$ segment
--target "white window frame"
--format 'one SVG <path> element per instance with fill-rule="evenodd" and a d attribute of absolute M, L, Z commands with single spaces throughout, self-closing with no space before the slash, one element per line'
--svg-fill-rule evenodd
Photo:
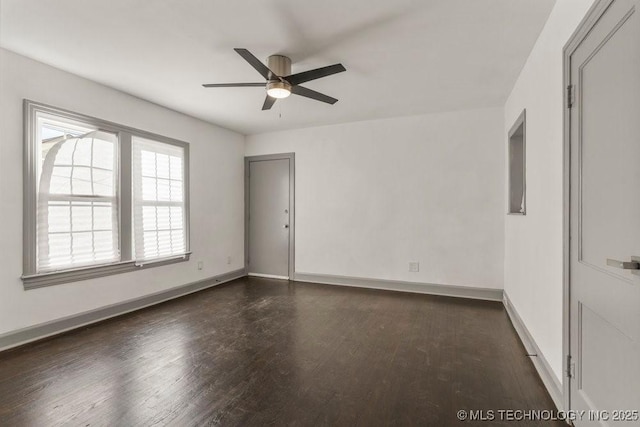
<path fill-rule="evenodd" d="M 24 111 L 24 175 L 23 249 L 23 273 L 22 280 L 25 289 L 32 289 L 134 271 L 145 268 L 190 260 L 190 253 L 189 164 L 189 144 L 185 142 L 81 114 L 25 99 L 23 103 Z M 119 200 L 119 234 L 120 262 L 40 273 L 37 270 L 37 227 L 39 152 L 37 118 L 41 114 L 82 123 L 100 130 L 118 135 L 117 159 L 117 196 Z M 184 179 L 185 233 L 186 253 L 175 256 L 137 263 L 134 257 L 133 247 L 132 174 L 132 136 L 178 146 L 184 149 Z"/>
<path fill-rule="evenodd" d="M 140 248 L 142 253 L 146 245 L 144 235 L 146 231 L 144 225 L 143 212 L 145 207 L 153 207 L 156 212 L 155 218 L 156 228 L 150 231 L 157 233 L 156 238 L 160 239 L 159 233 L 168 231 L 171 236 L 168 241 L 173 241 L 172 231 L 179 231 L 173 227 L 174 223 L 170 220 L 169 228 L 164 230 L 157 227 L 158 217 L 157 208 L 169 208 L 170 213 L 172 208 L 180 208 L 182 212 L 180 220 L 182 234 L 185 230 L 185 215 L 184 196 L 185 192 L 184 179 L 184 151 L 181 146 L 181 162 L 182 176 L 179 181 L 172 178 L 152 177 L 156 183 L 156 193 L 159 181 L 180 182 L 182 201 L 166 200 L 148 200 L 143 197 L 144 177 L 142 164 L 138 164 L 137 160 L 142 161 L 142 151 L 152 151 L 155 156 L 164 154 L 172 155 L 176 154 L 174 146 L 169 147 L 164 142 L 139 137 L 135 134 L 132 139 L 133 157 L 134 164 L 140 167 L 138 176 L 133 168 L 133 222 L 134 244 L 133 249 L 134 257 L 142 263 L 153 262 L 163 256 L 155 256 L 147 257 L 143 254 L 137 253 Z M 160 252 L 160 241 L 156 239 L 157 247 Z M 170 194 L 173 187 L 169 183 L 169 190 Z M 136 139 L 140 145 L 136 148 Z M 141 223 L 136 223 L 136 217 Z M 147 148 L 142 147 L 147 144 Z"/>
<path fill-rule="evenodd" d="M 515 215 L 526 216 L 526 109 L 524 109 L 514 123 L 509 131 L 507 141 L 508 146 L 507 151 L 507 179 L 508 183 L 507 188 L 507 215 Z M 520 211 L 513 210 L 514 199 L 512 201 L 514 184 L 512 181 L 514 170 L 519 165 L 521 171 L 515 170 L 515 172 L 520 172 L 522 181 L 521 186 L 522 194 L 520 200 L 515 200 L 516 203 L 520 202 Z M 521 128 L 522 136 L 520 140 L 521 148 L 521 153 L 518 157 L 514 157 L 513 146 L 518 143 L 513 141 L 514 136 Z"/>

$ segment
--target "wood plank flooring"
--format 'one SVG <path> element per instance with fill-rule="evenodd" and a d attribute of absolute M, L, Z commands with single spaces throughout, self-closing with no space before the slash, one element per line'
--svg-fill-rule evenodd
<path fill-rule="evenodd" d="M 553 405 L 515 333 L 501 303 L 251 278 L 245 278 L 0 354 L 0 426 L 208 426 L 319 425 L 354 426 L 417 425 L 421 426 L 478 425 L 515 425 L 508 421 L 460 422 L 455 418 L 457 410 L 554 409 Z M 531 421 L 516 425 L 565 425 L 558 423 Z"/>

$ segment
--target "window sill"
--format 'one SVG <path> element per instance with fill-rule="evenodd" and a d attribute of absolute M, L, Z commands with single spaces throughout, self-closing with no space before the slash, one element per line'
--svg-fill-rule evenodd
<path fill-rule="evenodd" d="M 76 269 L 29 275 L 23 275 L 21 278 L 23 282 L 24 289 L 28 290 L 91 279 L 130 272 L 182 262 L 188 261 L 190 257 L 191 252 L 176 257 L 164 258 L 136 264 L 135 260 L 105 265 L 80 268 Z"/>
<path fill-rule="evenodd" d="M 191 252 L 186 252 L 186 253 L 179 255 L 164 258 L 160 258 L 135 262 L 134 264 L 136 268 L 141 269 L 165 265 L 186 261 L 190 259 Z"/>

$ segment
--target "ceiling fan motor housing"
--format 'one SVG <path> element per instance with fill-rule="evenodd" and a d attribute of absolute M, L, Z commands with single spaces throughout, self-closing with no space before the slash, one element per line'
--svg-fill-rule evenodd
<path fill-rule="evenodd" d="M 291 59 L 288 57 L 280 55 L 273 55 L 268 57 L 268 66 L 270 70 L 278 76 L 284 77 L 291 75 Z"/>

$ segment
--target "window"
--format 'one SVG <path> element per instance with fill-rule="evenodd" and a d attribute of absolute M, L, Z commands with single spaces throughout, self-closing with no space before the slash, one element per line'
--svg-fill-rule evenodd
<path fill-rule="evenodd" d="M 134 173 L 133 177 L 134 201 L 134 226 L 135 256 L 137 260 L 148 260 L 163 257 L 186 253 L 185 222 L 184 181 L 183 177 L 184 163 L 184 148 L 169 145 L 141 138 L 133 137 L 133 155 Z"/>
<path fill-rule="evenodd" d="M 188 144 L 111 123 L 31 102 L 25 100 L 25 257 L 23 281 L 27 289 L 135 270 L 139 267 L 188 260 Z"/>
<path fill-rule="evenodd" d="M 523 111 L 514 124 L 511 129 L 508 136 L 508 146 L 509 172 L 508 214 L 513 214 L 526 215 L 526 164 L 526 111 Z"/>
<path fill-rule="evenodd" d="M 37 268 L 39 272 L 54 271 L 60 268 L 67 268 L 119 261 L 118 228 L 118 201 L 116 195 L 116 156 L 117 136 L 113 134 L 76 126 L 70 122 L 39 115 L 37 128 L 39 132 L 38 141 L 41 162 L 39 170 L 37 198 Z"/>

